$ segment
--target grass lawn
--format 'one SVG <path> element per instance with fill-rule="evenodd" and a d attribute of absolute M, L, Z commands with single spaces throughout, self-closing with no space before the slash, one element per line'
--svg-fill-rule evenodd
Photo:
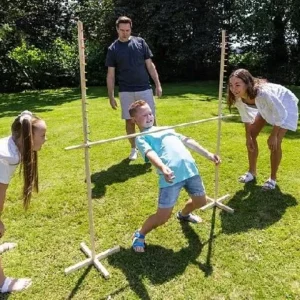
<path fill-rule="evenodd" d="M 179 224 L 174 215 L 167 224 L 147 235 L 148 250 L 143 254 L 136 254 L 131 249 L 131 234 L 140 226 L 147 216 L 155 211 L 158 188 L 156 171 L 140 157 L 134 162 L 128 162 L 129 144 L 127 140 L 91 147 L 90 154 L 96 254 L 117 245 L 121 246 L 121 251 L 101 261 L 112 277 L 106 281 L 94 267 L 83 268 L 68 275 L 64 275 L 64 269 L 87 258 L 79 249 L 81 241 L 90 244 L 83 150 L 64 151 L 65 147 L 81 144 L 83 140 L 80 92 L 77 88 L 0 95 L 0 137 L 10 135 L 10 126 L 15 116 L 24 109 L 30 109 L 46 120 L 48 127 L 48 140 L 39 155 L 40 194 L 34 198 L 28 211 L 24 212 L 20 198 L 21 182 L 17 172 L 10 185 L 2 218 L 7 230 L 2 241 L 18 242 L 18 248 L 2 254 L 2 261 L 7 276 L 28 277 L 33 278 L 33 285 L 24 292 L 4 296 L 0 299 L 44 300 L 75 299 L 85 300 L 114 299 L 240 299 L 300 299 L 300 209 L 298 204 L 300 197 L 300 178 L 299 174 L 300 158 L 300 132 L 288 132 L 283 143 L 283 157 L 278 177 L 278 186 L 276 190 L 268 192 L 261 191 L 261 185 L 269 175 L 269 151 L 266 143 L 271 127 L 267 126 L 259 136 L 260 151 L 257 183 L 245 185 L 238 183 L 237 178 L 247 170 L 247 162 L 243 124 L 235 117 L 222 122 L 221 152 L 222 162 L 220 169 L 219 196 L 229 193 L 231 197 L 224 203 L 235 209 L 234 214 L 212 209 L 199 213 L 204 221 L 201 225 Z M 217 98 L 218 86 L 217 82 L 195 82 L 164 85 L 164 96 L 157 101 L 157 117 L 159 125 L 172 125 L 216 116 L 218 104 Z M 124 125 L 120 117 L 120 110 L 115 111 L 110 108 L 104 87 L 98 88 L 88 88 L 90 141 L 124 135 Z M 217 120 L 176 130 L 194 138 L 211 151 L 215 151 L 217 136 Z M 209 196 L 214 197 L 214 167 L 212 163 L 193 152 L 198 165 Z M 183 190 L 174 211 L 180 210 L 188 196 Z M 293 91 L 300 97 L 300 88 L 292 87 Z M 224 114 L 230 113 L 224 107 Z"/>

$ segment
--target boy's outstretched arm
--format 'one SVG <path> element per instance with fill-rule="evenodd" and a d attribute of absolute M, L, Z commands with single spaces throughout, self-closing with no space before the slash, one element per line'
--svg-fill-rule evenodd
<path fill-rule="evenodd" d="M 155 151 L 151 150 L 148 150 L 145 155 L 149 159 L 153 166 L 154 166 L 162 172 L 166 181 L 171 183 L 172 182 L 174 178 L 174 174 L 172 170 L 162 162 L 162 161 Z"/>
<path fill-rule="evenodd" d="M 195 151 L 201 155 L 212 161 L 217 165 L 221 162 L 221 160 L 219 156 L 210 152 L 206 149 L 204 148 L 197 142 L 195 140 L 188 137 L 187 137 L 183 139 L 183 142 L 185 146 Z"/>

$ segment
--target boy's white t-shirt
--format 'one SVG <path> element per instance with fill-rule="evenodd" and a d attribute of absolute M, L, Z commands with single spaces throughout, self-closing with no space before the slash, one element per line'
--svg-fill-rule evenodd
<path fill-rule="evenodd" d="M 0 183 L 7 184 L 8 184 L 20 161 L 20 157 L 18 149 L 11 136 L 0 139 Z"/>

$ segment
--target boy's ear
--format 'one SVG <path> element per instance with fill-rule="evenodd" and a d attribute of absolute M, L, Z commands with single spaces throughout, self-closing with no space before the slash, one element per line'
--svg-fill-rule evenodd
<path fill-rule="evenodd" d="M 136 122 L 134 117 L 131 117 L 131 122 L 135 124 Z"/>

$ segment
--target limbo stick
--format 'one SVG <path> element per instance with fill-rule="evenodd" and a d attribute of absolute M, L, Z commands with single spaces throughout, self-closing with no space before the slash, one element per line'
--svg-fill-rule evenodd
<path fill-rule="evenodd" d="M 65 269 L 65 274 L 68 274 L 83 267 L 88 266 L 92 264 L 102 273 L 105 278 L 109 278 L 109 273 L 99 260 L 104 258 L 116 252 L 120 251 L 120 247 L 116 246 L 101 253 L 96 255 L 95 252 L 95 236 L 94 232 L 93 211 L 92 200 L 91 177 L 90 166 L 89 147 L 84 147 L 85 159 L 85 167 L 86 181 L 88 204 L 89 226 L 91 250 L 82 242 L 80 245 L 81 250 L 89 257 L 85 260 Z M 87 144 L 89 140 L 88 134 L 89 134 L 88 126 L 87 105 L 86 95 L 85 60 L 84 42 L 83 29 L 83 25 L 81 21 L 78 21 L 77 25 L 78 27 L 78 40 L 79 54 L 80 68 L 81 90 L 82 118 L 83 124 L 83 128 L 84 144 Z"/>
<path fill-rule="evenodd" d="M 220 151 L 221 129 L 222 111 L 223 85 L 224 73 L 225 61 L 226 45 L 227 47 L 226 38 L 226 34 L 225 30 L 222 30 L 221 56 L 220 65 L 219 91 L 218 115 L 219 116 L 218 121 L 217 139 L 216 154 L 219 155 Z M 230 195 L 228 194 L 218 198 L 219 186 L 219 166 L 215 166 L 215 189 L 214 198 L 207 197 L 211 202 L 201 208 L 203 210 L 210 208 L 215 207 L 215 206 L 228 212 L 233 213 L 234 211 L 233 209 L 228 206 L 224 205 L 222 202 L 230 197 Z"/>
<path fill-rule="evenodd" d="M 140 132 L 142 133 L 138 133 L 127 135 L 121 136 L 108 139 L 91 142 L 86 141 L 84 144 L 71 146 L 70 147 L 66 147 L 65 150 L 71 150 L 89 147 L 106 143 L 135 137 L 150 134 L 147 132 Z M 214 117 L 206 119 L 199 120 L 193 121 L 187 123 L 183 123 L 171 126 L 164 126 L 161 128 L 154 130 L 151 131 L 151 134 L 157 132 L 163 131 L 180 127 L 185 127 L 198 124 L 221 119 L 218 115 L 218 117 Z M 221 117 L 222 119 L 227 118 L 233 117 L 235 115 L 227 115 Z"/>

